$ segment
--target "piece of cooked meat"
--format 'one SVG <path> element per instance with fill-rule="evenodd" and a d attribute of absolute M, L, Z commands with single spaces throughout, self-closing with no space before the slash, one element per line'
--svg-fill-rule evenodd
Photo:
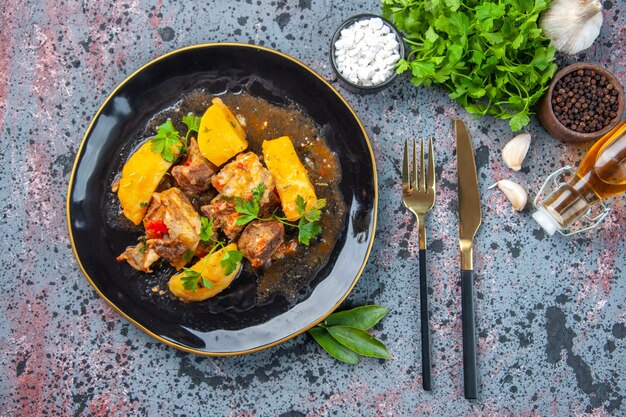
<path fill-rule="evenodd" d="M 161 257 L 146 243 L 141 242 L 135 246 L 129 246 L 121 255 L 117 257 L 117 261 L 121 261 L 125 260 L 135 269 L 139 271 L 150 273 L 153 271 L 149 267 Z"/>
<path fill-rule="evenodd" d="M 184 190 L 189 192 L 196 193 L 202 192 L 209 188 L 213 175 L 217 172 L 218 168 L 204 157 L 200 151 L 196 139 L 192 137 L 190 143 L 187 153 L 186 159 L 183 163 L 172 168 L 171 173 L 180 187 Z"/>
<path fill-rule="evenodd" d="M 196 248 L 194 255 L 194 256 L 198 258 L 202 258 L 208 254 L 209 254 L 211 250 L 215 245 L 215 243 L 211 242 L 204 242 L 201 240 Z M 214 232 L 215 239 L 217 239 L 217 233 Z"/>
<path fill-rule="evenodd" d="M 188 263 L 195 251 L 190 249 L 180 241 L 171 239 L 149 239 L 146 243 L 161 257 L 167 260 L 178 270 Z"/>
<path fill-rule="evenodd" d="M 193 254 L 198 244 L 201 227 L 200 217 L 184 194 L 177 188 L 171 188 L 159 193 L 154 193 L 149 207 L 143 222 L 146 231 L 147 243 L 159 254 L 166 259 L 178 270 L 188 263 L 190 257 L 186 255 L 188 251 Z"/>
<path fill-rule="evenodd" d="M 284 225 L 280 222 L 275 220 L 269 221 L 260 221 L 256 220 L 247 225 L 238 241 L 238 246 L 244 257 L 251 261 L 252 266 L 257 267 L 262 265 L 269 260 L 284 240 Z"/>
<path fill-rule="evenodd" d="M 281 259 L 296 252 L 298 247 L 298 243 L 297 240 L 290 240 L 289 242 L 283 243 L 280 245 L 272 256 L 272 259 Z"/>
<path fill-rule="evenodd" d="M 273 178 L 269 171 L 262 165 L 257 155 L 252 152 L 238 154 L 234 161 L 225 165 L 212 179 L 212 184 L 222 196 L 232 198 L 237 197 L 249 200 L 253 197 L 252 190 L 257 188 L 262 183 L 265 187 L 259 206 L 261 207 L 271 202 L 271 195 L 275 189 L 275 183 Z"/>
<path fill-rule="evenodd" d="M 208 218 L 213 220 L 213 230 L 215 231 L 222 230 L 225 235 L 231 240 L 237 239 L 244 227 L 235 223 L 239 215 L 234 208 L 236 204 L 233 199 L 226 199 L 219 195 L 213 199 L 210 204 L 201 207 L 201 212 Z"/>

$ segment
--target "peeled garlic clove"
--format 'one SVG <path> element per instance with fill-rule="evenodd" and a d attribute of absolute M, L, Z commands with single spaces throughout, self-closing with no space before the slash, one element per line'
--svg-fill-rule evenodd
<path fill-rule="evenodd" d="M 522 210 L 526 206 L 527 200 L 527 193 L 525 189 L 520 185 L 512 181 L 508 180 L 500 180 L 495 184 L 490 187 L 490 189 L 496 186 L 502 190 L 507 197 L 511 203 L 514 210 L 518 211 Z"/>
<path fill-rule="evenodd" d="M 504 147 L 502 151 L 502 156 L 505 163 L 508 167 L 516 171 L 519 171 L 529 149 L 531 140 L 531 135 L 528 133 L 523 133 L 518 135 L 509 141 Z"/>

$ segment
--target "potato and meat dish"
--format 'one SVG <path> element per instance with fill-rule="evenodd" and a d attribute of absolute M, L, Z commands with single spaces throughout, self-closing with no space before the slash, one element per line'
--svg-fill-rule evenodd
<path fill-rule="evenodd" d="M 151 273 L 159 261 L 168 263 L 178 272 L 169 278 L 168 287 L 172 294 L 183 301 L 203 301 L 226 289 L 237 276 L 246 262 L 253 268 L 265 268 L 278 260 L 293 256 L 315 242 L 327 252 L 334 242 L 323 244 L 321 216 L 327 199 L 318 197 L 310 176 L 290 137 L 285 135 L 263 141 L 257 153 L 250 149 L 246 134 L 246 118 L 232 110 L 219 98 L 214 98 L 201 118 L 189 113 L 181 120 L 187 128 L 186 136 L 181 136 L 169 119 L 158 127 L 157 135 L 144 143 L 133 153 L 123 167 L 120 178 L 114 183 L 113 191 L 117 192 L 123 215 L 135 225 L 144 229 L 137 245 L 128 247 L 117 259 L 142 272 Z M 324 158 L 332 159 L 329 153 Z"/>

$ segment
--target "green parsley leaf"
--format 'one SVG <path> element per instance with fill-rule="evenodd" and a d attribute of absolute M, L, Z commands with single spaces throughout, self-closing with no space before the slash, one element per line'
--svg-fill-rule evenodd
<path fill-rule="evenodd" d="M 145 201 L 143 201 L 139 203 L 139 206 L 142 208 L 147 208 L 149 206 L 149 202 Z"/>
<path fill-rule="evenodd" d="M 321 209 L 327 206 L 327 200 L 325 199 L 318 199 L 315 204 L 315 208 L 317 209 Z"/>
<path fill-rule="evenodd" d="M 175 162 L 182 150 L 182 145 L 181 138 L 178 132 L 174 127 L 170 118 L 167 121 L 159 126 L 155 137 L 151 139 L 151 149 L 155 152 L 159 152 L 165 161 L 169 162 Z M 174 147 L 178 147 L 176 155 L 172 149 Z"/>
<path fill-rule="evenodd" d="M 302 217 L 298 224 L 299 233 L 298 236 L 298 241 L 306 246 L 309 246 L 310 240 L 314 238 L 320 234 L 322 230 L 318 223 L 312 222 L 307 222 L 306 218 Z"/>
<path fill-rule="evenodd" d="M 198 132 L 200 127 L 201 119 L 201 117 L 198 117 L 193 114 L 194 113 L 190 113 L 182 118 L 182 122 L 187 126 L 187 133 L 185 139 L 188 139 L 189 136 L 192 131 Z"/>
<path fill-rule="evenodd" d="M 226 252 L 221 261 L 221 264 L 224 269 L 224 274 L 229 275 L 236 270 L 239 263 L 243 259 L 243 255 L 240 251 L 236 250 L 233 250 Z"/>
<path fill-rule="evenodd" d="M 259 183 L 259 184 L 256 188 L 252 190 L 253 198 L 259 204 L 261 200 L 265 190 L 265 186 L 263 183 Z"/>
<path fill-rule="evenodd" d="M 248 223 L 258 218 L 259 209 L 259 205 L 256 199 L 250 200 L 246 200 L 239 198 L 235 198 L 236 203 L 235 208 L 236 212 L 243 215 L 238 217 L 236 221 L 236 225 L 243 225 Z"/>
<path fill-rule="evenodd" d="M 398 62 L 397 67 L 397 73 L 401 74 L 402 73 L 409 69 L 409 63 L 404 59 L 402 59 Z"/>
<path fill-rule="evenodd" d="M 298 195 L 296 199 L 296 206 L 298 213 L 300 216 L 304 215 L 304 214 L 306 210 L 306 203 L 302 196 Z"/>
<path fill-rule="evenodd" d="M 195 271 L 190 268 L 184 267 L 184 273 L 182 277 L 181 276 L 182 285 L 185 290 L 192 291 L 196 291 L 198 287 L 198 280 L 201 276 L 201 272 Z"/>
<path fill-rule="evenodd" d="M 310 222 L 315 222 L 320 220 L 321 216 L 321 211 L 317 209 L 311 209 L 304 214 L 304 217 Z"/>
<path fill-rule="evenodd" d="M 509 122 L 511 128 L 514 132 L 520 130 L 530 122 L 529 116 L 525 113 L 524 112 L 520 112 L 511 118 Z"/>
<path fill-rule="evenodd" d="M 202 276 L 200 280 L 203 288 L 209 289 L 214 287 L 214 283 L 208 280 Z"/>
<path fill-rule="evenodd" d="M 194 257 L 195 253 L 195 252 L 191 250 L 187 250 L 183 253 L 182 258 L 183 259 L 188 262 L 189 261 Z"/>
<path fill-rule="evenodd" d="M 200 239 L 205 242 L 212 240 L 213 228 L 213 219 L 211 218 L 210 220 L 203 216 L 201 216 L 200 219 L 201 220 L 201 224 Z"/>
<path fill-rule="evenodd" d="M 147 242 L 147 237 L 145 236 L 140 236 L 138 239 L 139 242 L 143 244 L 142 245 L 139 249 L 140 254 L 141 253 L 145 253 L 147 249 L 146 240 Z"/>
<path fill-rule="evenodd" d="M 251 222 L 256 219 L 257 219 L 257 217 L 252 215 L 240 215 L 242 216 L 238 216 L 235 223 L 237 225 L 245 225 Z"/>
<path fill-rule="evenodd" d="M 434 30 L 432 26 L 429 26 L 428 30 L 425 33 L 425 38 L 428 40 L 432 42 L 435 42 L 439 37 L 439 36 Z"/>

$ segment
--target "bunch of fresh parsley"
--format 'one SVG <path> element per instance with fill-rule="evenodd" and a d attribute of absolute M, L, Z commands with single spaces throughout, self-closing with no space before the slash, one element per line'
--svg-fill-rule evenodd
<path fill-rule="evenodd" d="M 311 240 L 320 234 L 322 230 L 320 225 L 317 223 L 321 217 L 321 209 L 326 206 L 326 199 L 318 199 L 313 208 L 307 210 L 306 203 L 299 194 L 296 199 L 296 205 L 298 213 L 301 217 L 298 223 L 291 223 L 287 218 L 278 216 L 274 213 L 270 218 L 259 218 L 260 201 L 263 195 L 265 188 L 264 184 L 260 183 L 252 192 L 253 198 L 249 200 L 238 198 L 235 199 L 236 203 L 235 209 L 240 215 L 236 221 L 236 225 L 244 225 L 254 220 L 268 221 L 274 219 L 288 226 L 298 228 L 298 241 L 304 245 L 309 246 Z"/>
<path fill-rule="evenodd" d="M 410 70 L 412 82 L 415 86 L 437 84 L 443 86 L 450 91 L 449 96 L 457 101 L 470 113 L 480 116 L 490 114 L 500 119 L 508 119 L 512 131 L 518 131 L 529 123 L 532 106 L 542 97 L 557 68 L 553 62 L 555 51 L 537 23 L 540 13 L 549 7 L 549 0 L 382 0 L 383 16 L 391 19 L 397 28 L 402 31 L 411 51 L 407 58 L 399 61 L 397 69 L 399 74 Z"/>

